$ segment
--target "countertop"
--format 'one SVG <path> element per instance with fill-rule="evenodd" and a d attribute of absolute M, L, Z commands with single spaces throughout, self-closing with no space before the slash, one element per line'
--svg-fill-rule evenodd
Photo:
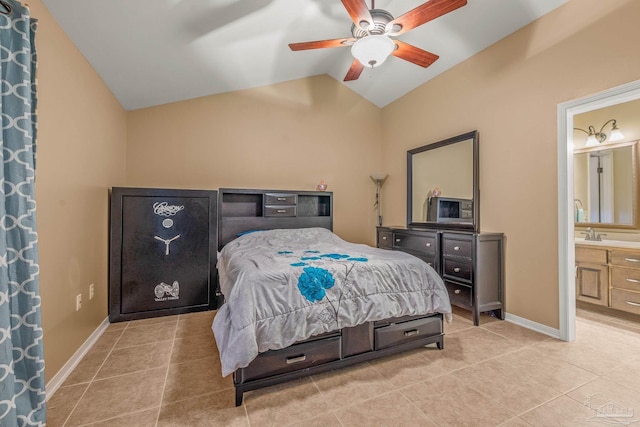
<path fill-rule="evenodd" d="M 610 240 L 605 239 L 601 241 L 586 240 L 583 238 L 575 238 L 575 244 L 591 246 L 606 247 L 617 248 L 640 249 L 640 242 L 632 241 Z"/>

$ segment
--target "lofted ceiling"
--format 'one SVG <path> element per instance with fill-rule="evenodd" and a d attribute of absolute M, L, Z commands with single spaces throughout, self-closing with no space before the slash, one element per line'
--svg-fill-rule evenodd
<path fill-rule="evenodd" d="M 467 5 L 401 35 L 396 38 L 441 56 L 432 66 L 423 68 L 393 56 L 379 67 L 365 70 L 357 81 L 342 82 L 353 60 L 349 46 L 292 52 L 289 43 L 349 37 L 352 21 L 340 0 L 43 0 L 44 4 L 101 77 L 125 109 L 132 110 L 203 96 L 263 86 L 323 74 L 328 74 L 377 106 L 383 107 L 434 77 L 568 1 L 564 0 L 469 0 Z M 374 8 L 387 10 L 396 18 L 421 4 L 426 0 L 377 0 Z"/>

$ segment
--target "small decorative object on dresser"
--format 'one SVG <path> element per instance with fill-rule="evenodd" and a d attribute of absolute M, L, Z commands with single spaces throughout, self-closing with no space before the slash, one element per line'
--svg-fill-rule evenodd
<path fill-rule="evenodd" d="M 328 187 L 328 185 L 323 181 L 325 180 L 321 180 L 319 184 L 317 186 L 317 190 L 320 191 L 326 191 Z"/>

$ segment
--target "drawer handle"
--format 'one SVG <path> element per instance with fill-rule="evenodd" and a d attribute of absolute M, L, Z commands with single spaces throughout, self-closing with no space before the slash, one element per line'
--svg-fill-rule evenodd
<path fill-rule="evenodd" d="M 418 333 L 420 332 L 416 329 L 412 329 L 414 330 L 409 330 L 404 332 L 404 336 L 408 337 L 416 335 L 420 334 Z"/>
<path fill-rule="evenodd" d="M 427 265 L 432 266 L 433 266 L 433 263 L 432 262 L 428 262 Z"/>
<path fill-rule="evenodd" d="M 396 240 L 396 243 L 400 243 L 401 241 L 400 237 L 399 239 L 398 237 Z"/>
<path fill-rule="evenodd" d="M 280 201 L 284 201 L 287 199 L 284 197 L 278 197 L 277 200 Z"/>
<path fill-rule="evenodd" d="M 457 273 L 461 271 L 461 268 L 457 267 L 453 269 L 455 273 L 456 272 Z"/>
<path fill-rule="evenodd" d="M 382 239 L 383 240 L 387 240 L 387 236 L 383 236 Z"/>
<path fill-rule="evenodd" d="M 634 283 L 640 283 L 640 280 L 633 279 L 629 278 L 627 278 L 626 281 Z"/>
<path fill-rule="evenodd" d="M 460 294 L 461 292 L 461 290 L 459 289 L 457 289 L 455 290 L 454 291 L 455 294 Z"/>
<path fill-rule="evenodd" d="M 282 209 L 278 209 L 277 212 L 280 213 L 286 213 L 286 210 Z"/>
<path fill-rule="evenodd" d="M 626 301 L 626 303 L 633 306 L 640 307 L 640 303 L 636 303 L 631 301 Z"/>
<path fill-rule="evenodd" d="M 426 247 L 431 247 L 431 243 L 426 243 Z"/>
<path fill-rule="evenodd" d="M 287 358 L 286 361 L 287 364 L 293 364 L 303 362 L 306 360 L 306 355 L 300 355 L 302 356 L 290 357 L 292 358 Z"/>
<path fill-rule="evenodd" d="M 625 261 L 634 262 L 640 262 L 640 260 L 639 259 L 629 258 L 625 258 Z"/>
<path fill-rule="evenodd" d="M 460 247 L 459 246 L 455 246 L 453 249 L 456 251 L 459 251 L 460 249 Z"/>

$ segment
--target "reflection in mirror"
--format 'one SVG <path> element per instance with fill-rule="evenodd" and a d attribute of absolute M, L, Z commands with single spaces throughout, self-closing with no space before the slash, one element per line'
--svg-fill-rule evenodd
<path fill-rule="evenodd" d="M 576 225 L 587 226 L 600 226 L 630 228 L 638 226 L 637 208 L 638 198 L 638 142 L 614 144 L 597 147 L 593 149 L 579 149 L 574 151 L 574 193 L 575 201 L 574 214 Z"/>
<path fill-rule="evenodd" d="M 407 213 L 409 226 L 433 226 L 439 228 L 459 228 L 476 230 L 478 226 L 477 163 L 477 152 L 478 132 L 475 131 L 408 151 L 408 162 L 407 166 L 408 176 Z"/>

